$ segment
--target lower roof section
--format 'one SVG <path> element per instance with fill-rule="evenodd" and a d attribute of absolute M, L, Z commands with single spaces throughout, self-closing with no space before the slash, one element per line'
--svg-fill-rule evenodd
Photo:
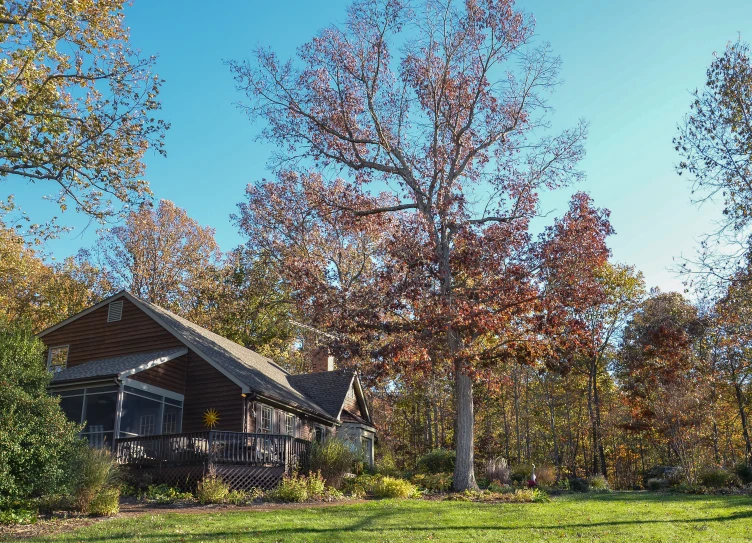
<path fill-rule="evenodd" d="M 75 381 L 89 380 L 110 377 L 125 377 L 156 366 L 183 355 L 189 351 L 185 348 L 178 348 L 166 350 L 131 354 L 92 361 L 66 368 L 54 373 L 50 387 L 65 385 Z"/>

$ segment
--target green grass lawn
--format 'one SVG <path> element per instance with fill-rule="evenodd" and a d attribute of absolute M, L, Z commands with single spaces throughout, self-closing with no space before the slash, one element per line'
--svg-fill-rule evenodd
<path fill-rule="evenodd" d="M 613 493 L 562 496 L 544 504 L 484 504 L 463 502 L 395 501 L 389 500 L 322 508 L 311 508 L 268 511 L 230 511 L 201 514 L 159 514 L 105 521 L 73 532 L 45 538 L 39 541 L 176 542 L 189 541 L 338 542 L 454 541 L 463 542 L 506 541 L 514 542 L 575 540 L 580 541 L 627 541 L 631 543 L 643 543 L 655 541 L 752 541 L 752 497 L 669 495 L 654 493 Z"/>

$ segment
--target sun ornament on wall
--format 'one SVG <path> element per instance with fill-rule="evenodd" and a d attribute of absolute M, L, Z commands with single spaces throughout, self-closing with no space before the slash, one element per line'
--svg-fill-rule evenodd
<path fill-rule="evenodd" d="M 218 423 L 220 418 L 218 412 L 213 408 L 209 408 L 204 414 L 203 419 L 205 426 L 211 429 L 215 427 Z"/>

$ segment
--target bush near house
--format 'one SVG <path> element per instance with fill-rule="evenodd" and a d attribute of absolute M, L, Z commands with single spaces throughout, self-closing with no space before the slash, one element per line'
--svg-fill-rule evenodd
<path fill-rule="evenodd" d="M 68 421 L 59 406 L 58 400 L 47 395 L 46 387 L 51 377 L 44 363 L 44 345 L 33 336 L 31 331 L 21 326 L 11 326 L 0 322 L 0 510 L 14 512 L 0 513 L 3 522 L 16 522 L 27 517 L 31 509 L 14 507 L 11 503 L 67 493 L 72 487 L 70 460 L 78 446 L 78 426 Z"/>
<path fill-rule="evenodd" d="M 89 512 L 93 502 L 97 501 L 100 506 L 108 500 L 112 500 L 113 493 L 112 489 L 118 488 L 117 495 L 119 499 L 119 487 L 118 468 L 110 451 L 103 449 L 90 448 L 85 442 L 81 442 L 70 464 L 71 475 L 74 483 L 74 488 L 69 506 L 72 510 L 85 513 Z"/>
<path fill-rule="evenodd" d="M 352 470 L 356 461 L 361 457 L 354 451 L 352 442 L 336 437 L 332 437 L 320 442 L 314 442 L 311 448 L 308 465 L 309 473 L 319 473 L 329 486 L 336 488 L 341 487 L 344 476 Z"/>

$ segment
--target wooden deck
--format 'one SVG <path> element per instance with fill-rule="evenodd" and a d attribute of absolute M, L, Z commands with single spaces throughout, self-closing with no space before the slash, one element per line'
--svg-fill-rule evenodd
<path fill-rule="evenodd" d="M 213 431 L 123 438 L 115 441 L 116 460 L 131 473 L 140 472 L 154 482 L 184 487 L 192 487 L 210 468 L 222 476 L 232 488 L 247 489 L 253 487 L 272 488 L 283 475 L 304 466 L 310 450 L 310 441 L 279 434 L 265 434 L 219 431 Z"/>

